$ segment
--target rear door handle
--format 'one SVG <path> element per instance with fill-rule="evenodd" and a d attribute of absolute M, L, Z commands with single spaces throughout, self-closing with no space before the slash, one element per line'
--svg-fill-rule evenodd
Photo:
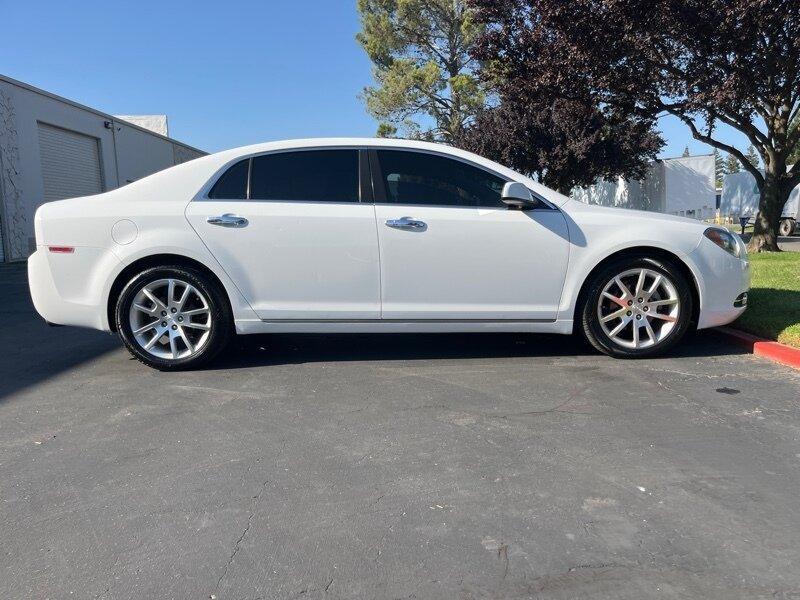
<path fill-rule="evenodd" d="M 385 224 L 389 227 L 400 229 L 415 230 L 420 231 L 426 229 L 427 227 L 426 223 L 409 217 L 403 217 L 399 219 L 391 219 L 386 221 Z"/>
<path fill-rule="evenodd" d="M 207 223 L 214 225 L 231 228 L 241 228 L 247 226 L 249 222 L 246 218 L 229 213 L 219 216 L 211 216 L 207 218 Z"/>

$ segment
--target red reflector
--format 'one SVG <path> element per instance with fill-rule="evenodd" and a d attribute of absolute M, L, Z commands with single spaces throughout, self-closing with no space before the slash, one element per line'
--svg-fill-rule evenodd
<path fill-rule="evenodd" d="M 74 253 L 75 249 L 74 247 L 62 246 L 49 246 L 48 248 L 50 252 L 55 253 Z"/>

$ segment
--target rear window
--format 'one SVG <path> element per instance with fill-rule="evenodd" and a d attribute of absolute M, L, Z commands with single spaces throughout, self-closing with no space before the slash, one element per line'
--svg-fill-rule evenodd
<path fill-rule="evenodd" d="M 226 171 L 215 184 L 209 193 L 209 198 L 214 199 L 227 199 L 231 200 L 246 199 L 247 195 L 247 185 L 249 162 L 248 158 L 237 163 Z"/>
<path fill-rule="evenodd" d="M 256 200 L 332 202 L 359 202 L 358 171 L 358 150 L 310 150 L 306 151 L 286 152 L 253 157 L 250 187 L 250 198 Z"/>

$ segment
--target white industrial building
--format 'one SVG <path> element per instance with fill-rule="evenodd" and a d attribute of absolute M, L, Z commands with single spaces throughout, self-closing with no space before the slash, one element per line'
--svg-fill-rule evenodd
<path fill-rule="evenodd" d="M 700 219 L 707 219 L 715 217 L 717 201 L 715 185 L 715 163 L 713 155 L 694 156 L 664 159 L 652 162 L 648 174 L 643 181 L 627 180 L 620 177 L 615 181 L 602 180 L 590 187 L 573 189 L 572 198 L 586 203 L 642 210 L 647 210 Z"/>
<path fill-rule="evenodd" d="M 35 248 L 33 219 L 36 208 L 43 202 L 66 198 L 100 193 L 126 184 L 160 170 L 206 154 L 197 149 L 167 137 L 166 116 L 116 117 L 79 104 L 18 81 L 0 75 L 0 261 L 24 260 Z M 136 121 L 150 128 L 146 128 L 131 121 Z"/>

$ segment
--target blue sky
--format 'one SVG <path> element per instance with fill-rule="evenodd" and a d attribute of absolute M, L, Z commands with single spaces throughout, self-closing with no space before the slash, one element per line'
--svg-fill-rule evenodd
<path fill-rule="evenodd" d="M 354 39 L 359 25 L 354 0 L 263 0 L 259 2 L 163 1 L 40 1 L 0 0 L 0 14 L 5 22 L 0 40 L 0 73 L 112 114 L 168 114 L 171 136 L 209 152 L 264 141 L 297 137 L 374 135 L 376 125 L 356 96 L 370 81 L 370 63 Z M 693 154 L 712 152 L 708 146 L 692 140 L 685 127 L 674 118 L 663 118 L 660 123 L 667 142 L 660 156 L 679 156 L 687 144 Z M 724 137 L 744 150 L 748 144 L 740 133 L 728 131 Z"/>

